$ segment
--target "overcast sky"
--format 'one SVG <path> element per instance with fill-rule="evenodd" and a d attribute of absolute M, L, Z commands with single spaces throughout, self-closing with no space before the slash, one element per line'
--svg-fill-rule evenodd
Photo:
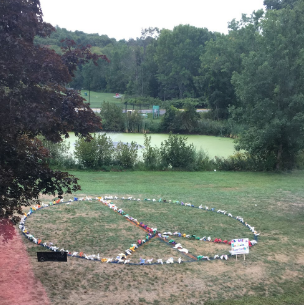
<path fill-rule="evenodd" d="M 239 21 L 242 13 L 251 14 L 254 10 L 263 9 L 263 0 L 157 0 L 147 1 L 143 0 L 78 0 L 40 0 L 45 21 L 71 31 L 79 30 L 88 33 L 106 34 L 111 38 L 118 40 L 123 39 L 136 38 L 141 36 L 141 29 L 152 27 L 164 28 L 172 30 L 176 26 L 180 24 L 189 24 L 196 27 L 202 28 L 206 27 L 210 31 L 214 31 L 223 33 L 227 33 L 227 27 L 228 23 L 235 18 Z"/>

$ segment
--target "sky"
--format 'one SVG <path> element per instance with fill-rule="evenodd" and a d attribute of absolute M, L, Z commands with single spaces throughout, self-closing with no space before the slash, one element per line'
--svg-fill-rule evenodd
<path fill-rule="evenodd" d="M 188 24 L 200 28 L 206 28 L 210 31 L 215 32 L 228 33 L 227 27 L 229 22 L 235 19 L 240 20 L 243 13 L 250 15 L 254 11 L 264 8 L 262 0 L 159 0 L 148 1 L 142 0 L 77 0 L 40 0 L 41 6 L 45 21 L 59 27 L 72 31 L 78 30 L 87 33 L 97 33 L 101 35 L 105 34 L 117 40 L 141 37 L 141 30 L 150 27 L 166 28 L 171 30 L 176 26 L 180 24 Z"/>

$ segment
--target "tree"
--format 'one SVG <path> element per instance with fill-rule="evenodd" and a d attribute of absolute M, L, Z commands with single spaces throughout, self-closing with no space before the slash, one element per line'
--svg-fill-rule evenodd
<path fill-rule="evenodd" d="M 137 111 L 133 111 L 133 112 L 125 114 L 125 130 L 126 130 L 130 132 L 140 132 L 143 126 L 143 118 L 139 112 Z"/>
<path fill-rule="evenodd" d="M 256 49 L 255 42 L 255 36 L 259 34 L 258 21 L 263 16 L 263 10 L 256 11 L 249 17 L 243 14 L 242 20 L 238 22 L 234 19 L 229 25 L 229 34 L 227 35 L 216 33 L 215 38 L 206 43 L 204 50 L 200 58 L 201 61 L 200 76 L 194 78 L 198 90 L 206 99 L 212 112 L 213 118 L 219 120 L 228 118 L 228 106 L 237 104 L 236 94 L 233 86 L 231 82 L 232 75 L 234 71 L 241 72 L 241 55 L 246 54 Z"/>
<path fill-rule="evenodd" d="M 106 90 L 109 92 L 118 92 L 122 93 L 126 91 L 126 87 L 129 81 L 129 77 L 131 73 L 133 66 L 132 51 L 128 47 L 126 43 L 122 42 L 117 44 L 111 49 L 111 53 L 108 55 L 111 59 L 111 64 L 109 65 L 109 69 L 107 69 L 106 76 L 107 86 Z"/>
<path fill-rule="evenodd" d="M 106 102 L 103 102 L 102 105 L 100 114 L 102 119 L 103 130 L 108 131 L 118 132 L 122 132 L 124 129 L 124 116 L 122 112 L 122 108 L 118 105 L 113 103 Z"/>
<path fill-rule="evenodd" d="M 179 117 L 180 113 L 180 111 L 175 107 L 171 105 L 166 107 L 166 111 L 164 115 L 161 118 L 161 130 L 165 132 L 178 132 L 180 127 L 180 122 L 176 119 Z"/>
<path fill-rule="evenodd" d="M 256 37 L 257 49 L 242 57 L 242 69 L 241 73 L 234 72 L 232 79 L 233 84 L 240 102 L 240 107 L 232 108 L 231 112 L 234 119 L 247 127 L 238 138 L 238 148 L 247 150 L 252 156 L 257 157 L 274 169 L 284 169 L 292 167 L 299 150 L 303 149 L 304 131 L 304 42 L 304 2 L 299 0 L 292 10 L 288 8 L 267 11 L 265 18 L 260 23 L 260 35 Z"/>
<path fill-rule="evenodd" d="M 181 130 L 182 132 L 191 133 L 195 131 L 198 125 L 198 121 L 200 118 L 200 116 L 196 109 L 197 103 L 192 101 L 192 99 L 185 99 L 185 102 L 183 108 L 185 109 L 179 114 L 181 125 Z"/>
<path fill-rule="evenodd" d="M 198 75 L 198 67 L 200 67 L 200 61 L 199 57 L 203 49 L 204 44 L 213 36 L 206 28 L 204 29 L 197 28 L 189 25 L 179 25 L 173 29 L 173 31 L 162 29 L 158 41 L 154 58 L 158 66 L 157 79 L 161 83 L 162 91 L 162 96 L 163 100 L 174 98 L 182 99 L 186 97 L 196 97 L 195 91 L 196 89 L 193 83 L 193 77 Z"/>
<path fill-rule="evenodd" d="M 264 0 L 264 4 L 268 10 L 271 9 L 279 10 L 280 9 L 284 8 L 288 8 L 292 9 L 293 7 L 299 0 Z"/>
<path fill-rule="evenodd" d="M 90 133 L 101 128 L 100 118 L 96 116 L 76 91 L 68 89 L 64 86 L 70 82 L 78 65 L 92 59 L 96 61 L 99 57 L 108 60 L 105 56 L 98 56 L 91 53 L 88 47 L 76 48 L 76 44 L 72 41 L 67 40 L 63 41 L 63 56 L 58 55 L 51 49 L 34 45 L 34 36 L 48 37 L 55 29 L 49 24 L 44 22 L 39 0 L 1 0 L 0 5 L 0 103 L 1 110 L 0 115 L 0 216 L 15 219 L 14 214 L 22 212 L 22 206 L 28 206 L 33 199 L 37 200 L 40 193 L 47 194 L 58 194 L 60 198 L 64 192 L 70 192 L 80 189 L 75 177 L 67 173 L 50 169 L 47 163 L 48 152 L 37 137 L 39 135 L 52 142 L 60 142 L 63 136 L 68 138 L 68 132 L 72 131 L 80 137 L 90 140 Z"/>

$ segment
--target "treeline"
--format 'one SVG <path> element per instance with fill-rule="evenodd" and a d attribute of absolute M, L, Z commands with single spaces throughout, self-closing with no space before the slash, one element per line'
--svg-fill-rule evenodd
<path fill-rule="evenodd" d="M 63 39 L 72 39 L 79 45 L 83 46 L 88 44 L 92 46 L 91 50 L 98 54 L 104 54 L 110 59 L 110 63 L 100 60 L 99 65 L 95 66 L 92 62 L 79 66 L 74 79 L 70 86 L 76 89 L 90 89 L 94 91 L 119 92 L 138 97 L 151 97 L 166 100 L 190 98 L 199 98 L 198 107 L 209 107 L 213 112 L 215 119 L 226 119 L 229 115 L 229 106 L 239 105 L 239 98 L 232 80 L 233 73 L 241 73 L 243 69 L 242 58 L 260 49 L 260 43 L 257 39 L 262 33 L 262 26 L 266 19 L 271 17 L 271 13 L 264 14 L 263 10 L 259 10 L 248 17 L 244 15 L 240 21 L 233 20 L 228 24 L 229 34 L 225 35 L 188 25 L 179 25 L 172 30 L 153 28 L 143 30 L 140 37 L 135 39 L 117 41 L 105 35 L 91 34 L 86 34 L 80 31 L 73 32 L 57 27 L 56 31 L 48 39 L 36 38 L 36 44 L 47 45 L 60 53 L 60 47 L 64 44 Z M 269 11 L 287 8 L 293 8 L 298 1 L 274 1 L 266 0 L 264 4 Z"/>
<path fill-rule="evenodd" d="M 99 54 L 105 54 L 111 61 L 105 65 L 102 60 L 96 67 L 92 62 L 79 66 L 74 79 L 70 86 L 76 89 L 89 89 L 95 91 L 118 92 L 137 97 L 153 97 L 161 100 L 180 99 L 190 97 L 194 98 L 203 97 L 195 85 L 194 77 L 199 76 L 200 56 L 206 43 L 211 39 L 215 40 L 215 34 L 205 29 L 198 28 L 188 25 L 180 25 L 171 30 L 152 28 L 143 30 L 140 38 L 118 41 L 111 39 L 106 35 L 86 34 L 80 31 L 71 32 L 61 28 L 57 27 L 55 32 L 48 38 L 36 38 L 35 43 L 42 45 L 46 45 L 60 53 L 65 39 L 73 39 L 79 46 L 91 45 L 92 52 Z"/>
<path fill-rule="evenodd" d="M 242 126 L 237 124 L 233 124 L 232 120 L 226 120 L 216 121 L 211 119 L 212 116 L 210 112 L 198 113 L 195 106 L 197 104 L 191 99 L 184 99 L 182 103 L 179 99 L 183 111 L 172 105 L 165 105 L 166 113 L 158 118 L 154 118 L 152 113 L 148 114 L 144 117 L 141 113 L 136 110 L 128 113 L 123 113 L 122 109 L 119 105 L 107 102 L 102 102 L 100 115 L 102 121 L 103 131 L 114 132 L 149 133 L 162 133 L 189 134 L 210 135 L 228 137 L 234 138 L 239 132 Z"/>
<path fill-rule="evenodd" d="M 171 30 L 145 29 L 140 38 L 119 41 L 95 34 L 88 36 L 81 32 L 70 32 L 58 28 L 49 41 L 37 40 L 37 43 L 52 45 L 55 49 L 60 47 L 59 37 L 71 38 L 80 44 L 86 44 L 90 41 L 93 52 L 105 54 L 110 59 L 110 63 L 100 62 L 97 67 L 91 63 L 79 66 L 71 87 L 124 93 L 130 96 L 170 101 L 166 108 L 176 117 L 177 113 L 171 106 L 171 101 L 190 99 L 197 99 L 195 107 L 206 106 L 211 109 L 210 120 L 229 120 L 233 125 L 242 127 L 238 133 L 237 148 L 245 150 L 254 158 L 261 160 L 277 169 L 292 168 L 304 146 L 304 2 L 300 0 L 264 0 L 266 11 L 260 10 L 249 16 L 243 15 L 240 21 L 233 20 L 229 24 L 229 33 L 226 35 L 187 25 L 180 25 Z M 163 127 L 168 130 L 177 130 L 176 126 L 170 126 L 170 117 Z M 189 124 L 188 129 L 193 129 Z"/>

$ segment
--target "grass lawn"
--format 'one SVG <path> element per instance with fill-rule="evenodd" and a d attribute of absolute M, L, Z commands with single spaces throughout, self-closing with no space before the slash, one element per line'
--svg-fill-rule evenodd
<path fill-rule="evenodd" d="M 104 93 L 91 91 L 90 94 L 90 106 L 93 108 L 101 108 L 101 104 L 105 101 L 106 102 L 114 103 L 122 105 L 123 100 L 114 98 L 115 94 L 116 93 Z M 89 91 L 87 90 L 81 90 L 81 96 L 86 99 L 87 102 L 89 102 Z M 87 93 L 87 96 L 84 94 Z"/>
<path fill-rule="evenodd" d="M 114 103 L 119 105 L 123 108 L 125 108 L 125 105 L 123 104 L 124 100 L 124 94 L 122 99 L 120 99 L 114 98 L 115 94 L 116 93 L 104 93 L 91 91 L 90 94 L 90 104 L 91 108 L 101 108 L 101 106 L 103 102 L 107 102 Z M 81 95 L 88 103 L 89 101 L 89 90 L 81 90 Z M 127 104 L 127 109 L 133 109 L 133 107 L 131 104 Z M 140 109 L 140 107 L 136 105 L 135 104 L 134 109 Z M 142 109 L 146 108 L 146 106 L 142 106 Z M 87 93 L 87 96 L 84 94 Z"/>
<path fill-rule="evenodd" d="M 174 200 L 189 202 L 197 206 L 201 204 L 230 212 L 235 216 L 240 215 L 260 232 L 258 244 L 252 248 L 244 261 L 240 255 L 238 261 L 231 257 L 228 261 L 215 260 L 208 262 L 196 262 L 171 265 L 135 266 L 98 263 L 69 257 L 67 263 L 37 263 L 36 252 L 45 250 L 24 238 L 34 268 L 35 274 L 44 284 L 53 304 L 300 304 L 304 303 L 304 171 L 297 171 L 283 174 L 267 173 L 203 172 L 144 172 L 70 172 L 80 179 L 82 189 L 76 196 L 86 195 L 91 196 L 111 195 Z M 126 221 L 124 217 L 97 202 L 74 202 L 70 205 L 62 205 L 44 209 L 37 212 L 27 220 L 26 226 L 34 236 L 73 251 L 81 251 L 107 257 L 114 257 L 139 239 L 144 239 L 145 232 Z M 131 216 L 161 231 L 175 231 L 221 239 L 248 238 L 252 239 L 253 234 L 239 222 L 226 216 L 180 205 L 141 201 L 137 202 L 119 200 L 115 203 Z M 155 238 L 131 255 L 131 261 L 138 262 L 140 258 L 178 258 L 179 254 Z M 219 254 L 228 253 L 229 246 L 205 242 L 174 238 L 193 254 L 213 256 Z M 66 200 L 73 196 L 65 196 Z"/>

